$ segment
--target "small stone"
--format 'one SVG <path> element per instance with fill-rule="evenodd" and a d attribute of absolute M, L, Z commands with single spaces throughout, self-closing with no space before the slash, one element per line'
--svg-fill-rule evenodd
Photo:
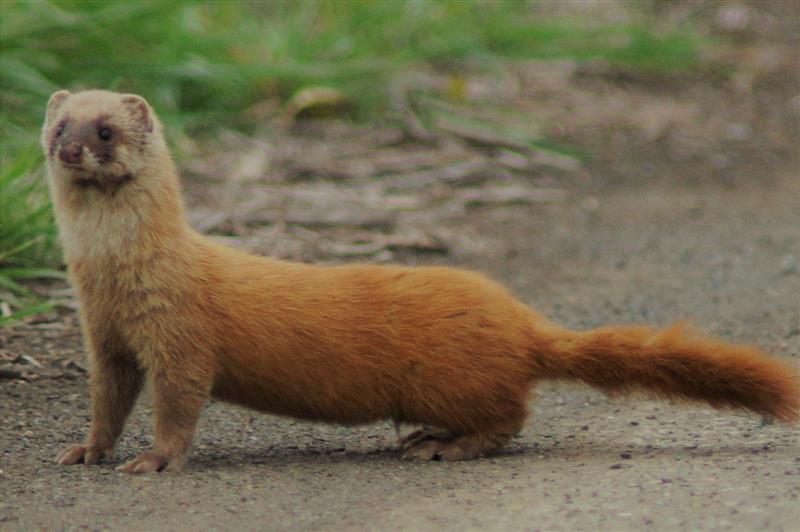
<path fill-rule="evenodd" d="M 75 371 L 81 373 L 86 373 L 88 372 L 87 368 L 80 364 L 72 360 L 70 360 L 63 365 L 64 369 Z"/>
<path fill-rule="evenodd" d="M 23 365 L 30 365 L 39 368 L 43 368 L 42 364 L 40 364 L 37 360 L 32 357 L 28 355 L 20 355 L 11 362 L 18 364 Z"/>
<path fill-rule="evenodd" d="M 726 138 L 729 140 L 741 141 L 750 138 L 752 135 L 752 129 L 749 124 L 743 123 L 733 123 L 728 126 L 726 133 Z"/>
<path fill-rule="evenodd" d="M 800 273 L 800 268 L 797 257 L 793 254 L 787 254 L 782 256 L 779 262 L 779 270 L 781 275 L 792 275 Z"/>

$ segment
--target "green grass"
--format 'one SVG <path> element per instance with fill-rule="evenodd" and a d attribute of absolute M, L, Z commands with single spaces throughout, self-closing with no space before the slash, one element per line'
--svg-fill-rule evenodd
<path fill-rule="evenodd" d="M 689 69 L 697 60 L 697 42 L 688 32 L 658 34 L 639 24 L 597 26 L 585 21 L 548 20 L 533 16 L 531 2 L 414 2 L 366 1 L 261 3 L 144 1 L 32 2 L 5 0 L 0 25 L 3 52 L 0 58 L 3 138 L 8 136 L 8 123 L 30 130 L 38 127 L 46 97 L 59 88 L 100 87 L 142 93 L 172 122 L 191 127 L 220 121 L 238 126 L 248 121 L 243 110 L 264 99 L 284 100 L 303 85 L 322 84 L 343 90 L 367 114 L 383 110 L 386 84 L 392 74 L 427 63 L 453 69 L 466 59 L 490 64 L 494 58 L 547 58 L 604 59 L 614 64 L 653 70 Z"/>
<path fill-rule="evenodd" d="M 56 235 L 53 217 L 44 184 L 40 178 L 41 157 L 37 146 L 21 151 L 9 159 L 4 152 L 0 159 L 3 165 L 0 174 L 0 300 L 6 304 L 5 312 L 11 311 L 9 315 L 0 314 L 0 326 L 50 308 L 50 304 L 42 301 L 19 281 L 37 278 L 63 278 L 63 273 L 55 269 L 59 264 L 59 256 L 55 243 Z"/>
<path fill-rule="evenodd" d="M 490 68 L 500 59 L 601 59 L 626 68 L 667 72 L 692 68 L 697 63 L 699 42 L 688 32 L 650 32 L 644 22 L 619 25 L 599 25 L 591 21 L 546 19 L 535 14 L 533 2 L 389 1 L 204 2 L 182 1 L 37 1 L 3 0 L 0 15 L 0 162 L 2 166 L 0 229 L 0 285 L 17 298 L 27 297 L 17 280 L 58 263 L 52 217 L 42 185 L 41 157 L 36 146 L 47 97 L 56 90 L 96 87 L 142 94 L 154 105 L 174 136 L 186 130 L 198 132 L 213 124 L 247 129 L 257 118 L 246 110 L 266 100 L 283 104 L 298 90 L 312 86 L 332 87 L 347 96 L 359 120 L 392 119 L 387 93 L 392 77 L 421 67 L 460 73 L 466 68 Z"/>

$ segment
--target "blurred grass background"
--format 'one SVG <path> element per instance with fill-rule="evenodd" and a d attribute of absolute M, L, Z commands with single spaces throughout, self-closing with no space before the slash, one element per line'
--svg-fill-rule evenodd
<path fill-rule="evenodd" d="M 52 214 L 48 204 L 38 137 L 48 96 L 58 89 L 104 88 L 141 94 L 155 106 L 173 137 L 224 126 L 247 130 L 260 116 L 250 110 L 268 101 L 279 107 L 305 87 L 322 86 L 334 88 L 351 101 L 355 120 L 393 120 L 388 85 L 396 74 L 429 68 L 457 71 L 491 65 L 498 60 L 545 59 L 601 60 L 628 69 L 663 72 L 684 71 L 698 64 L 699 41 L 691 31 L 653 30 L 653 2 L 640 2 L 641 21 L 619 23 L 546 16 L 548 3 L 531 1 L 466 2 L 403 1 L 275 2 L 93 1 L 32 1 L 4 0 L 0 6 L 0 230 L 0 324 L 43 309 L 42 304 L 19 280 L 61 275 Z"/>

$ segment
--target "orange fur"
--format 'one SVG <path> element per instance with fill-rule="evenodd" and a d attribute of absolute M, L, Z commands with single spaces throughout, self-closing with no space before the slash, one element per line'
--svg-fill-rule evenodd
<path fill-rule="evenodd" d="M 182 467 L 202 407 L 211 396 L 271 413 L 334 423 L 355 424 L 384 419 L 429 425 L 442 431 L 419 431 L 402 440 L 409 458 L 469 459 L 506 442 L 524 423 L 531 386 L 539 379 L 576 379 L 611 392 L 642 390 L 661 396 L 704 401 L 716 407 L 744 408 L 791 422 L 797 419 L 800 406 L 796 369 L 753 348 L 693 337 L 678 326 L 661 332 L 643 327 L 611 327 L 585 332 L 568 331 L 552 323 L 512 297 L 502 286 L 476 273 L 447 268 L 360 265 L 319 267 L 258 257 L 215 244 L 189 228 L 184 219 L 178 179 L 165 144 L 161 124 L 143 99 L 101 91 L 89 91 L 71 95 L 62 90 L 50 99 L 42 140 L 48 158 L 49 182 L 71 277 L 79 296 L 81 319 L 92 368 L 93 425 L 87 443 L 69 448 L 58 458 L 62 464 L 92 463 L 109 456 L 146 377 L 153 385 L 156 416 L 155 447 L 121 468 L 134 473 Z M 116 144 L 108 146 L 93 139 L 98 117 L 114 127 Z M 75 153 L 84 154 L 76 165 Z"/>

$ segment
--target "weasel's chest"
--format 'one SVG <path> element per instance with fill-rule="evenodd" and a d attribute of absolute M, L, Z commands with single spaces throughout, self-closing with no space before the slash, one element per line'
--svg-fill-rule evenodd
<path fill-rule="evenodd" d="M 136 212 L 129 209 L 86 209 L 76 213 L 64 213 L 57 217 L 59 224 L 59 236 L 69 261 L 82 261 L 103 262 L 109 255 L 122 257 L 135 256 L 147 251 L 140 237 L 140 219 Z"/>
<path fill-rule="evenodd" d="M 114 327 L 124 336 L 146 327 L 151 327 L 154 322 L 167 323 L 186 302 L 178 283 L 174 282 L 170 285 L 170 281 L 146 268 L 133 264 L 110 260 L 104 261 L 79 262 L 71 266 L 70 270 L 72 279 L 78 294 L 84 317 L 91 322 L 113 322 Z"/>

